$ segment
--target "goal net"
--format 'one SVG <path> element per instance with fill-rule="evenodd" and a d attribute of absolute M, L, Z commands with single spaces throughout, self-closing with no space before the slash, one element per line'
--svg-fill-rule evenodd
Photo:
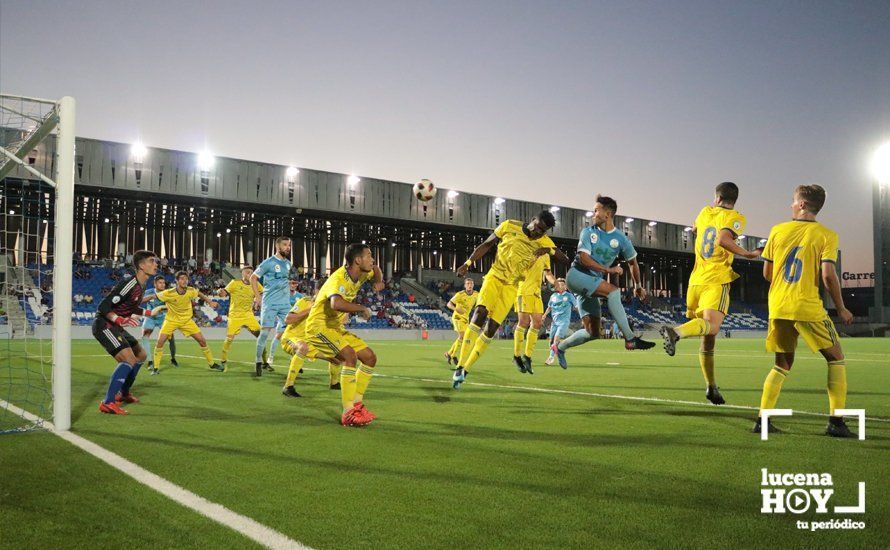
<path fill-rule="evenodd" d="M 74 171 L 74 101 L 70 96 L 57 101 L 0 94 L 0 254 L 0 434 L 41 428 L 46 420 L 52 419 L 55 429 L 66 430 L 70 427 L 70 355 Z"/>

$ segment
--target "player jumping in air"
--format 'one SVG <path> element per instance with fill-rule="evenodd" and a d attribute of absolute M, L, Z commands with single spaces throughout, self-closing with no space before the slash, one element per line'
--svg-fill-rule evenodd
<path fill-rule="evenodd" d="M 552 319 L 550 330 L 550 355 L 544 363 L 551 366 L 555 358 L 555 353 L 552 346 L 558 345 L 560 341 L 568 336 L 569 326 L 571 321 L 572 311 L 578 307 L 577 302 L 573 294 L 567 291 L 566 279 L 560 278 L 556 280 L 555 290 L 557 291 L 550 295 L 547 309 L 542 317 L 546 318 L 549 314 Z"/>
<path fill-rule="evenodd" d="M 555 284 L 556 280 L 551 271 L 550 256 L 548 254 L 538 257 L 518 284 L 515 308 L 518 318 L 514 334 L 514 361 L 520 373 L 534 374 L 531 358 L 538 339 L 538 335 L 542 325 L 544 309 L 541 296 L 542 276 L 551 284 Z"/>
<path fill-rule="evenodd" d="M 98 406 L 101 413 L 124 415 L 129 413 L 120 407 L 119 403 L 137 403 L 140 401 L 130 391 L 146 355 L 145 351 L 138 342 L 125 328 L 138 326 L 139 322 L 133 315 L 152 316 L 152 310 L 142 310 L 144 289 L 148 279 L 157 273 L 157 257 L 152 251 L 140 250 L 133 254 L 134 275 L 126 274 L 99 303 L 92 329 L 93 336 L 118 363 L 112 375 L 105 398 Z"/>
<path fill-rule="evenodd" d="M 370 249 L 367 245 L 355 243 L 349 245 L 345 252 L 345 265 L 336 270 L 319 290 L 306 321 L 305 335 L 309 353 L 326 360 L 334 360 L 342 365 L 340 374 L 342 413 L 341 424 L 345 426 L 364 426 L 374 420 L 375 416 L 364 406 L 363 398 L 372 377 L 377 358 L 372 349 L 356 335 L 346 330 L 343 324 L 346 315 L 355 313 L 367 320 L 371 317 L 370 309 L 354 301 L 363 283 L 373 280 L 375 293 L 381 291 L 384 287 L 382 272 L 375 262 Z M 359 360 L 362 364 L 357 368 Z"/>
<path fill-rule="evenodd" d="M 782 386 L 792 367 L 798 339 L 801 335 L 811 351 L 820 353 L 828 363 L 827 389 L 829 404 L 829 420 L 825 434 L 836 437 L 855 437 L 836 410 L 845 408 L 847 389 L 845 359 L 834 324 L 824 308 L 820 297 L 819 280 L 823 283 L 837 310 L 838 316 L 844 324 L 851 324 L 853 316 L 845 307 L 836 270 L 838 255 L 838 235 L 815 220 L 825 202 L 826 194 L 823 188 L 817 185 L 804 185 L 796 188 L 791 206 L 792 220 L 772 227 L 762 256 L 766 262 L 763 269 L 764 276 L 770 283 L 768 302 L 769 306 L 769 327 L 766 343 L 767 351 L 775 353 L 775 364 L 765 379 L 759 410 L 775 408 Z M 756 434 L 761 432 L 761 419 L 759 415 L 753 430 Z M 780 432 L 770 423 L 767 429 L 771 432 Z"/>
<path fill-rule="evenodd" d="M 604 274 L 622 275 L 623 269 L 619 266 L 611 267 L 619 256 L 628 264 L 634 284 L 634 295 L 641 300 L 646 300 L 646 292 L 642 287 L 637 254 L 629 238 L 614 225 L 614 217 L 617 211 L 617 202 L 609 197 L 597 196 L 591 225 L 581 231 L 576 256 L 566 277 L 568 289 L 575 294 L 583 326 L 557 345 L 551 347 L 563 369 L 568 368 L 564 351 L 599 337 L 601 310 L 599 299 L 606 298 L 609 311 L 621 330 L 627 350 L 644 350 L 654 347 L 654 343 L 638 338 L 632 331 L 622 302 L 620 289 L 603 278 Z"/>
<path fill-rule="evenodd" d="M 453 311 L 452 318 L 452 325 L 454 330 L 458 335 L 448 352 L 445 353 L 446 360 L 451 364 L 457 365 L 460 348 L 470 315 L 477 302 L 479 294 L 474 291 L 475 281 L 468 277 L 464 279 L 464 290 L 454 294 L 447 304 L 448 308 Z"/>
<path fill-rule="evenodd" d="M 291 252 L 291 239 L 282 235 L 275 239 L 275 254 L 264 260 L 253 273 L 250 279 L 254 294 L 255 307 L 259 308 L 261 312 L 261 331 L 256 343 L 255 366 L 255 373 L 257 377 L 262 376 L 263 369 L 272 373 L 274 369 L 266 361 L 266 346 L 268 341 L 272 336 L 272 332 L 279 322 L 283 323 L 291 307 L 288 281 L 291 267 L 289 259 Z M 261 278 L 264 288 L 261 295 L 259 288 Z"/>
<path fill-rule="evenodd" d="M 544 210 L 526 224 L 516 220 L 508 220 L 499 225 L 487 239 L 473 251 L 470 257 L 457 271 L 457 276 L 464 277 L 471 266 L 496 247 L 497 254 L 494 262 L 484 278 L 472 319 L 465 331 L 458 364 L 452 378 L 453 389 L 459 389 L 467 377 L 468 371 L 484 352 L 514 304 L 518 288 L 517 284 L 540 255 L 550 254 L 567 263 L 568 259 L 556 246 L 547 233 L 555 226 L 555 218 L 551 212 Z"/>
<path fill-rule="evenodd" d="M 241 270 L 242 279 L 238 280 L 232 279 L 225 288 L 220 290 L 219 294 L 230 298 L 227 323 L 227 334 L 222 347 L 221 358 L 222 366 L 226 368 L 230 348 L 235 338 L 240 332 L 242 328 L 246 328 L 255 338 L 260 336 L 260 326 L 254 314 L 254 291 L 251 284 L 251 277 L 254 269 L 250 266 L 244 266 Z M 264 287 L 258 283 L 258 291 L 263 293 Z M 262 361 L 265 362 L 265 354 Z"/>
<path fill-rule="evenodd" d="M 155 328 L 160 329 L 165 319 L 165 313 L 162 311 L 156 315 L 147 316 L 143 319 L 142 330 L 142 347 L 147 355 L 147 365 L 150 372 L 154 375 L 152 351 L 153 347 L 150 342 L 150 336 Z M 161 301 L 156 298 L 157 294 L 165 290 L 167 282 L 162 276 L 155 276 L 154 283 L 155 293 L 152 295 L 147 295 L 143 297 L 143 301 L 147 301 L 147 309 L 152 310 L 163 305 Z M 178 366 L 175 356 L 176 351 L 175 340 L 172 335 L 169 339 L 169 343 L 171 364 Z"/>
<path fill-rule="evenodd" d="M 218 304 L 195 288 L 188 285 L 189 277 L 185 271 L 180 271 L 175 274 L 176 287 L 160 292 L 157 297 L 167 308 L 166 318 L 161 328 L 154 352 L 154 365 L 153 374 L 159 372 L 163 354 L 163 346 L 167 339 L 171 337 L 175 330 L 179 330 L 184 336 L 193 338 L 198 344 L 207 362 L 209 368 L 216 371 L 225 372 L 225 367 L 215 363 L 212 353 L 203 335 L 193 318 L 193 300 L 200 299 L 212 308 L 216 308 Z"/>
<path fill-rule="evenodd" d="M 689 280 L 686 315 L 690 321 L 678 327 L 662 326 L 660 332 L 664 339 L 664 349 L 668 355 L 674 356 L 678 339 L 690 337 L 702 337 L 698 360 L 707 385 L 706 398 L 711 402 L 718 405 L 724 404 L 725 400 L 716 384 L 714 358 L 716 339 L 729 307 L 731 282 L 740 277 L 731 269 L 735 255 L 751 259 L 758 257 L 762 249 L 748 251 L 736 243 L 738 236 L 743 233 L 746 223 L 745 217 L 734 209 L 739 193 L 738 187 L 732 182 L 724 182 L 716 186 L 714 204 L 703 208 L 697 217 L 693 226 L 695 231 L 695 264 Z"/>

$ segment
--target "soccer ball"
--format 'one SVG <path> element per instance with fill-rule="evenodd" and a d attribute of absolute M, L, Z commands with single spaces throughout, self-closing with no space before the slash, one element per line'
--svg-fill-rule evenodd
<path fill-rule="evenodd" d="M 433 182 L 427 179 L 423 179 L 413 185 L 413 195 L 419 200 L 425 202 L 432 200 L 436 196 L 437 190 Z"/>

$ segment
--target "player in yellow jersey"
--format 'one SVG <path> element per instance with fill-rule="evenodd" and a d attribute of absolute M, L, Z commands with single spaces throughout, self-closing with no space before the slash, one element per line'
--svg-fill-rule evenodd
<path fill-rule="evenodd" d="M 473 251 L 470 257 L 457 271 L 457 276 L 464 277 L 471 266 L 496 247 L 497 253 L 494 263 L 484 277 L 476 307 L 471 320 L 464 334 L 458 365 L 452 377 L 452 387 L 458 390 L 466 378 L 468 371 L 488 347 L 497 330 L 513 306 L 517 295 L 518 283 L 541 255 L 553 255 L 566 263 L 569 259 L 558 249 L 547 233 L 555 226 L 555 218 L 551 212 L 544 210 L 525 224 L 517 220 L 509 220 L 501 223 L 487 239 Z"/>
<path fill-rule="evenodd" d="M 713 206 L 707 206 L 702 209 L 695 221 L 695 261 L 687 292 L 687 317 L 690 321 L 677 327 L 663 326 L 659 330 L 664 340 L 664 349 L 669 356 L 675 355 L 677 341 L 682 338 L 701 337 L 699 356 L 700 366 L 707 385 L 706 398 L 717 406 L 726 403 L 716 383 L 714 363 L 714 350 L 721 325 L 728 311 L 730 299 L 730 283 L 740 276 L 731 269 L 735 255 L 750 259 L 758 257 L 762 249 L 749 251 L 737 244 L 736 240 L 744 231 L 746 223 L 745 217 L 734 209 L 739 193 L 738 187 L 733 182 L 723 182 L 716 187 Z"/>
<path fill-rule="evenodd" d="M 360 304 L 353 303 L 362 285 L 373 279 L 375 292 L 384 289 L 382 272 L 375 262 L 368 245 L 355 243 L 349 245 L 345 252 L 345 265 L 336 270 L 319 290 L 306 321 L 305 335 L 309 353 L 326 360 L 334 359 L 342 364 L 340 377 L 342 410 L 341 423 L 345 426 L 363 426 L 374 420 L 375 416 L 364 406 L 363 399 L 373 374 L 378 359 L 372 349 L 356 335 L 346 330 L 343 324 L 347 314 L 355 313 L 366 319 L 372 318 L 370 309 Z M 356 368 L 360 360 L 361 366 Z"/>
<path fill-rule="evenodd" d="M 159 371 L 165 342 L 178 329 L 185 337 L 192 337 L 198 343 L 210 369 L 222 372 L 226 369 L 214 361 L 213 356 L 202 333 L 193 319 L 193 311 L 192 300 L 201 299 L 211 307 L 216 308 L 218 304 L 208 297 L 193 287 L 188 286 L 189 277 L 185 271 L 180 271 L 175 274 L 176 287 L 157 293 L 157 299 L 164 303 L 166 307 L 166 313 L 165 320 L 161 328 L 154 352 L 154 374 Z"/>
<path fill-rule="evenodd" d="M 802 336 L 811 351 L 820 353 L 826 360 L 828 369 L 827 386 L 829 405 L 829 421 L 825 434 L 836 437 L 855 437 L 837 411 L 846 408 L 847 387 L 844 356 L 835 327 L 824 308 L 820 295 L 819 280 L 823 283 L 836 308 L 838 317 L 845 325 L 852 322 L 852 313 L 845 308 L 836 269 L 838 254 L 838 235 L 816 221 L 816 216 L 824 205 L 826 196 L 824 189 L 816 184 L 796 187 L 791 205 L 792 221 L 779 224 L 771 229 L 763 255 L 765 262 L 763 275 L 770 282 L 769 297 L 769 329 L 766 341 L 767 351 L 775 353 L 775 365 L 766 376 L 759 410 L 775 408 L 782 385 L 793 365 L 798 336 Z M 754 428 L 755 433 L 761 433 L 761 419 L 759 415 Z M 768 427 L 770 432 L 780 432 L 770 423 Z"/>
<path fill-rule="evenodd" d="M 282 392 L 286 397 L 302 397 L 294 388 L 295 380 L 302 371 L 302 366 L 306 359 L 312 360 L 316 357 L 314 352 L 310 353 L 308 346 L 305 342 L 305 321 L 309 314 L 314 301 L 312 296 L 302 296 L 295 303 L 285 318 L 285 328 L 280 335 L 281 346 L 283 350 L 291 356 L 291 360 L 286 380 Z"/>
<path fill-rule="evenodd" d="M 240 332 L 242 328 L 246 328 L 254 337 L 258 337 L 260 333 L 260 327 L 255 315 L 255 300 L 250 278 L 253 272 L 252 266 L 244 266 L 241 270 L 242 279 L 238 280 L 234 279 L 227 284 L 225 288 L 219 291 L 220 296 L 228 296 L 230 299 L 227 324 L 227 334 L 222 347 L 221 359 L 223 368 L 227 366 L 228 353 L 235 338 Z M 258 288 L 261 293 L 263 286 L 258 283 Z M 264 362 L 266 361 L 264 348 Z"/>
<path fill-rule="evenodd" d="M 534 374 L 531 357 L 536 345 L 543 320 L 544 307 L 541 295 L 542 278 L 547 280 L 550 284 L 555 285 L 557 279 L 552 275 L 550 258 L 549 254 L 538 257 L 524 277 L 517 285 L 517 295 L 515 307 L 518 318 L 514 334 L 514 354 L 513 359 L 520 373 Z"/>
<path fill-rule="evenodd" d="M 453 311 L 451 320 L 453 328 L 458 335 L 448 352 L 445 353 L 446 360 L 451 364 L 457 365 L 458 361 L 458 353 L 463 339 L 463 335 L 469 320 L 469 316 L 476 304 L 479 294 L 474 291 L 475 281 L 468 277 L 464 279 L 464 291 L 458 291 L 447 303 L 448 308 Z"/>

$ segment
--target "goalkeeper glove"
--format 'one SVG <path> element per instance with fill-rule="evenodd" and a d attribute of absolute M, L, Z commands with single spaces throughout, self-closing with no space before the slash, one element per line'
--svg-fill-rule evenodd
<path fill-rule="evenodd" d="M 132 326 L 133 327 L 138 326 L 139 322 L 135 319 L 131 317 L 125 317 L 119 316 L 115 318 L 114 323 L 122 327 Z"/>

